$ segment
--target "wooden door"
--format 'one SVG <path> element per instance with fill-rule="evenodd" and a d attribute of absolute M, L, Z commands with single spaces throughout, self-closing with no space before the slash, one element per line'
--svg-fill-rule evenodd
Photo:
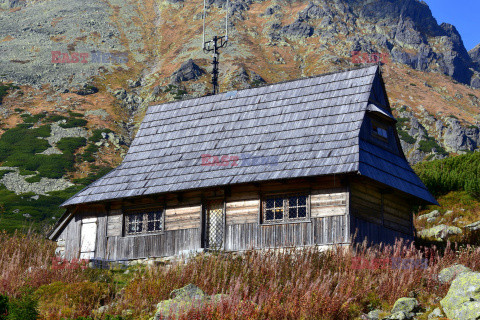
<path fill-rule="evenodd" d="M 97 217 L 91 217 L 82 219 L 81 234 L 80 257 L 80 259 L 91 259 L 95 256 L 95 251 L 97 231 Z"/>
<path fill-rule="evenodd" d="M 205 233 L 205 238 L 204 248 L 214 250 L 219 250 L 223 248 L 224 243 L 225 225 L 225 220 L 224 205 L 223 200 L 216 200 L 207 202 L 205 213 L 205 223 L 204 227 Z"/>

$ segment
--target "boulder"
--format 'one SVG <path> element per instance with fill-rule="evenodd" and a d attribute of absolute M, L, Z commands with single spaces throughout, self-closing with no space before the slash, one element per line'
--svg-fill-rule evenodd
<path fill-rule="evenodd" d="M 173 299 L 181 300 L 198 299 L 202 299 L 206 296 L 204 292 L 198 287 L 192 284 L 189 284 L 184 287 L 179 289 L 173 290 L 170 294 L 170 298 Z"/>
<path fill-rule="evenodd" d="M 418 311 L 419 307 L 418 301 L 414 298 L 412 298 L 402 297 L 396 301 L 391 311 L 392 315 L 387 319 L 397 319 L 395 320 L 411 319 L 415 316 L 415 312 Z"/>
<path fill-rule="evenodd" d="M 390 316 L 384 319 L 395 320 L 405 320 L 412 319 L 414 315 L 414 314 L 411 315 L 406 313 L 402 311 L 398 311 L 390 315 Z"/>
<path fill-rule="evenodd" d="M 299 17 L 303 20 L 317 19 L 320 18 L 324 17 L 326 14 L 324 10 L 317 5 L 311 2 L 310 2 L 308 6 L 303 11 L 299 13 Z"/>
<path fill-rule="evenodd" d="M 480 272 L 465 272 L 460 274 L 454 279 L 446 296 L 440 302 L 441 305 L 447 317 L 453 320 L 467 320 L 480 319 Z"/>
<path fill-rule="evenodd" d="M 445 268 L 441 270 L 438 276 L 438 280 L 443 284 L 448 283 L 454 279 L 458 275 L 465 272 L 471 272 L 471 269 L 460 264 L 456 264 L 449 267 Z"/>
<path fill-rule="evenodd" d="M 475 222 L 465 226 L 465 228 L 466 228 L 471 231 L 475 231 L 480 229 L 480 221 L 477 221 Z"/>
<path fill-rule="evenodd" d="M 436 308 L 428 315 L 428 319 L 434 319 L 443 317 L 443 312 L 439 309 L 441 308 Z"/>
<path fill-rule="evenodd" d="M 291 24 L 283 27 L 280 32 L 287 37 L 296 38 L 306 38 L 312 36 L 314 31 L 314 28 L 300 18 L 299 18 Z"/>
<path fill-rule="evenodd" d="M 274 14 L 280 10 L 281 10 L 281 7 L 278 5 L 275 5 L 268 7 L 263 14 L 265 16 L 270 16 Z"/>
<path fill-rule="evenodd" d="M 444 240 L 446 239 L 451 235 L 462 234 L 462 230 L 460 228 L 452 226 L 449 226 L 442 224 L 431 228 L 425 229 L 419 232 L 419 235 L 422 237 L 432 238 L 436 238 L 440 240 Z"/>
<path fill-rule="evenodd" d="M 92 85 L 84 85 L 83 87 L 73 92 L 75 93 L 82 96 L 94 94 L 98 92 L 99 91 L 98 88 Z"/>
<path fill-rule="evenodd" d="M 169 319 L 176 319 L 181 311 L 200 306 L 208 302 L 218 302 L 227 296 L 220 294 L 209 296 L 207 295 L 199 288 L 191 283 L 182 288 L 174 290 L 170 293 L 170 299 L 162 301 L 157 304 L 157 310 L 154 317 L 150 320 Z"/>
<path fill-rule="evenodd" d="M 435 218 L 439 216 L 440 216 L 440 212 L 438 210 L 434 210 L 429 213 L 425 214 L 419 216 L 418 219 L 426 219 L 428 220 L 430 218 Z"/>
<path fill-rule="evenodd" d="M 178 70 L 173 73 L 172 78 L 172 82 L 175 83 L 180 83 L 185 81 L 196 80 L 206 72 L 196 64 L 194 63 L 192 59 L 189 59 L 188 61 L 182 64 Z"/>
<path fill-rule="evenodd" d="M 375 310 L 373 310 L 368 313 L 366 317 L 369 320 L 377 320 L 381 319 L 380 314 L 382 311 L 377 309 Z"/>

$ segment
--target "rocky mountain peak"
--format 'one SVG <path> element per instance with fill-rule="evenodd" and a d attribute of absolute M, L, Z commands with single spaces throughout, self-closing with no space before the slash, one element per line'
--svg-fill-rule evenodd
<path fill-rule="evenodd" d="M 480 72 L 480 44 L 479 44 L 474 48 L 472 49 L 468 52 L 472 60 L 475 64 L 476 69 Z"/>

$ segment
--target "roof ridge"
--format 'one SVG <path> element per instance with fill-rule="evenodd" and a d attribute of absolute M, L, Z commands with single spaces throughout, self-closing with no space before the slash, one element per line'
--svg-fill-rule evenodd
<path fill-rule="evenodd" d="M 215 95 L 208 94 L 203 96 L 193 97 L 173 101 L 169 101 L 149 106 L 147 109 L 147 114 L 149 108 L 154 106 L 174 104 L 175 103 L 208 97 L 225 95 L 230 92 L 240 92 L 248 90 L 257 89 L 275 85 L 277 85 L 297 81 L 310 79 L 314 78 L 318 78 L 335 74 L 339 74 L 366 69 L 374 67 L 377 67 L 376 71 L 380 70 L 378 64 L 369 64 L 371 65 L 349 68 L 344 70 L 338 71 L 334 71 L 326 73 L 309 76 L 301 77 L 293 79 L 270 83 L 265 83 L 264 85 L 260 85 L 255 87 L 233 90 L 221 92 Z"/>

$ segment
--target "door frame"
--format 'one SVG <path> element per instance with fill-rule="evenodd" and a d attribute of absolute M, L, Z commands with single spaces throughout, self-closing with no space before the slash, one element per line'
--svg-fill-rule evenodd
<path fill-rule="evenodd" d="M 83 260 L 82 253 L 88 253 L 93 254 L 93 256 L 86 259 L 90 259 L 94 258 L 96 251 L 97 244 L 98 230 L 99 225 L 98 224 L 98 217 L 96 216 L 84 216 L 81 218 L 80 229 L 80 239 L 79 254 L 79 258 Z M 93 246 L 93 251 L 82 251 L 83 241 L 82 243 L 83 235 L 84 225 L 90 225 L 92 224 L 96 225 L 95 226 L 95 236 Z"/>
<path fill-rule="evenodd" d="M 208 239 L 207 230 L 208 217 L 207 212 L 209 208 L 209 203 L 215 201 L 222 201 L 223 218 L 222 225 L 223 229 L 222 240 L 222 245 L 219 250 L 225 250 L 226 230 L 226 204 L 225 197 L 209 197 L 202 199 L 201 211 L 201 233 L 200 231 L 201 237 L 201 247 L 205 250 L 211 250 L 208 246 L 207 239 Z"/>

